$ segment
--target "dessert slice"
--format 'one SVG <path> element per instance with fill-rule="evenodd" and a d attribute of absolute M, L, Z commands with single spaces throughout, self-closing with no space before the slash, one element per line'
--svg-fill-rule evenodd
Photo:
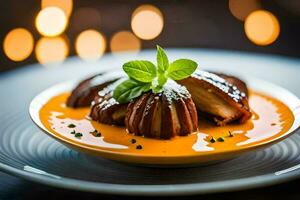
<path fill-rule="evenodd" d="M 161 92 L 157 93 L 150 91 L 136 98 L 129 103 L 127 112 L 126 113 L 125 122 L 128 132 L 137 135 L 153 138 L 168 139 L 177 135 L 184 136 L 196 131 L 198 126 L 198 121 L 196 108 L 190 94 L 185 87 L 181 86 L 174 81 L 169 80 L 164 86 Z"/>
<path fill-rule="evenodd" d="M 197 70 L 190 77 L 177 81 L 180 84 L 184 85 L 188 90 L 190 92 L 193 99 L 198 110 L 207 114 L 213 118 L 215 122 L 219 125 L 224 125 L 230 122 L 235 121 L 242 123 L 251 117 L 250 109 L 248 103 L 248 98 L 247 96 L 248 92 L 245 83 L 235 77 L 223 75 L 218 75 L 209 72 Z"/>

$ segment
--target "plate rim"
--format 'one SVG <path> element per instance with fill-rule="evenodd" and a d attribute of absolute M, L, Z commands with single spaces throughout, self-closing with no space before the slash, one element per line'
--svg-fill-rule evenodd
<path fill-rule="evenodd" d="M 275 178 L 276 172 L 263 175 L 244 178 L 221 181 L 207 182 L 183 184 L 145 185 L 133 185 L 115 184 L 94 182 L 62 177 L 59 179 L 51 178 L 45 175 L 33 173 L 18 169 L 0 162 L 0 169 L 12 175 L 29 180 L 34 182 L 59 188 L 63 188 L 72 190 L 75 189 L 80 191 L 109 194 L 141 196 L 153 196 L 157 195 L 164 196 L 178 196 L 200 194 L 208 194 L 210 193 L 236 191 L 243 189 L 251 189 L 265 186 L 269 186 L 292 180 L 297 179 L 300 175 L 297 171 L 300 167 L 293 171 L 289 173 L 280 174 L 281 178 Z"/>

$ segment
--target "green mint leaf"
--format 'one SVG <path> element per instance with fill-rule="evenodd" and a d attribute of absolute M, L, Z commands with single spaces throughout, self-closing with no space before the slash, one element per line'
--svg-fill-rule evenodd
<path fill-rule="evenodd" d="M 119 84 L 114 90 L 113 93 L 113 97 L 120 103 L 125 103 L 130 102 L 130 100 L 139 96 L 144 92 L 149 91 L 151 88 L 151 83 L 144 83 L 137 81 L 133 79 L 128 79 Z"/>
<path fill-rule="evenodd" d="M 159 86 L 163 86 L 167 81 L 168 78 L 167 78 L 165 74 L 160 73 L 157 75 L 157 79 Z"/>
<path fill-rule="evenodd" d="M 152 81 L 156 76 L 156 68 L 155 66 L 152 62 L 144 60 L 135 60 L 137 61 L 132 61 L 128 62 L 123 65 L 123 69 L 127 74 L 130 78 L 134 79 L 141 82 L 148 83 L 152 82 Z"/>
<path fill-rule="evenodd" d="M 191 60 L 187 59 L 179 59 L 177 60 L 176 60 L 172 63 L 170 65 L 167 71 L 168 73 L 168 77 L 172 78 L 174 80 L 180 80 L 186 78 L 190 75 L 195 71 L 197 67 L 197 63 Z"/>
<path fill-rule="evenodd" d="M 169 61 L 167 56 L 163 49 L 164 48 L 161 48 L 158 44 L 157 47 L 157 63 L 158 71 L 159 73 L 163 73 L 168 69 L 169 65 Z"/>

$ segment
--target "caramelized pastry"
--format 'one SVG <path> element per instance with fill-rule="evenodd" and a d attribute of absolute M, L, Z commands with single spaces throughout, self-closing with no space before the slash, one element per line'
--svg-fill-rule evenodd
<path fill-rule="evenodd" d="M 91 103 L 99 91 L 117 80 L 121 77 L 122 77 L 122 74 L 118 72 L 112 72 L 114 73 L 98 74 L 93 76 L 80 82 L 77 86 L 72 92 L 68 99 L 67 100 L 67 106 L 70 107 L 77 108 L 82 107 L 86 107 L 90 106 Z"/>
<path fill-rule="evenodd" d="M 183 85 L 187 88 L 191 95 L 193 99 L 198 110 L 202 112 L 206 113 L 213 117 L 214 121 L 219 125 L 224 125 L 230 122 L 235 121 L 239 121 L 241 124 L 251 117 L 250 109 L 248 103 L 247 93 L 247 89 L 246 84 L 234 77 L 230 77 L 225 75 L 218 75 L 208 72 L 198 70 L 189 77 L 185 79 L 177 81 L 179 84 Z M 239 85 L 239 87 L 233 84 L 232 83 Z M 224 78 L 220 77 L 223 76 Z"/>
<path fill-rule="evenodd" d="M 128 132 L 137 135 L 153 138 L 168 139 L 178 135 L 183 136 L 187 135 L 197 130 L 198 125 L 198 121 L 196 108 L 190 94 L 185 87 L 181 86 L 175 82 L 169 80 L 164 86 L 161 92 L 158 93 L 148 92 L 130 102 L 126 113 L 125 122 Z"/>

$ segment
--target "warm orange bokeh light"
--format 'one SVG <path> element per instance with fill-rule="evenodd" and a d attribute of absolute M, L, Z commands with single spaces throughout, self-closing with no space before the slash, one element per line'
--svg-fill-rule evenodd
<path fill-rule="evenodd" d="M 272 43 L 278 38 L 280 31 L 280 25 L 276 17 L 271 13 L 267 11 L 263 10 L 259 10 L 253 12 L 246 18 L 244 26 L 246 35 L 252 42 L 258 45 L 268 45 Z"/>
<path fill-rule="evenodd" d="M 244 21 L 247 16 L 252 12 L 261 8 L 261 4 L 260 4 L 259 0 L 229 0 L 229 8 L 232 14 L 238 19 L 242 21 Z"/>
<path fill-rule="evenodd" d="M 100 58 L 103 54 L 105 52 L 106 46 L 106 41 L 104 36 L 99 32 L 95 30 L 91 29 L 84 31 L 80 33 L 76 39 L 75 46 L 76 51 L 79 57 L 86 60 L 96 60 Z"/>
<path fill-rule="evenodd" d="M 138 52 L 141 48 L 141 43 L 139 39 L 132 33 L 128 31 L 121 31 L 114 34 L 110 42 L 110 48 L 112 52 L 129 51 L 133 51 Z"/>
<path fill-rule="evenodd" d="M 41 3 L 41 8 L 43 9 L 47 7 L 57 7 L 63 10 L 66 16 L 69 17 L 71 14 L 73 6 L 73 0 L 42 0 Z"/>
<path fill-rule="evenodd" d="M 67 23 L 67 18 L 64 12 L 60 8 L 54 7 L 47 7 L 39 12 L 36 18 L 36 27 L 40 34 L 51 37 L 59 35 L 66 29 Z"/>
<path fill-rule="evenodd" d="M 37 43 L 35 50 L 36 57 L 38 61 L 42 64 L 46 64 L 57 63 L 64 61 L 67 56 L 68 56 L 69 50 L 68 44 L 65 38 L 61 37 L 51 37 L 53 38 L 42 37 Z"/>
<path fill-rule="evenodd" d="M 23 28 L 18 28 L 11 30 L 6 36 L 3 45 L 4 52 L 7 56 L 10 59 L 14 61 L 20 61 L 24 60 L 29 57 L 33 50 L 34 44 L 34 39 L 31 33 L 27 30 Z"/>
<path fill-rule="evenodd" d="M 156 38 L 162 31 L 164 25 L 164 21 L 163 16 L 161 12 L 158 8 L 151 5 L 144 5 L 140 6 L 133 12 L 131 20 L 131 27 L 135 35 L 136 35 L 140 38 L 146 40 L 150 40 Z"/>

